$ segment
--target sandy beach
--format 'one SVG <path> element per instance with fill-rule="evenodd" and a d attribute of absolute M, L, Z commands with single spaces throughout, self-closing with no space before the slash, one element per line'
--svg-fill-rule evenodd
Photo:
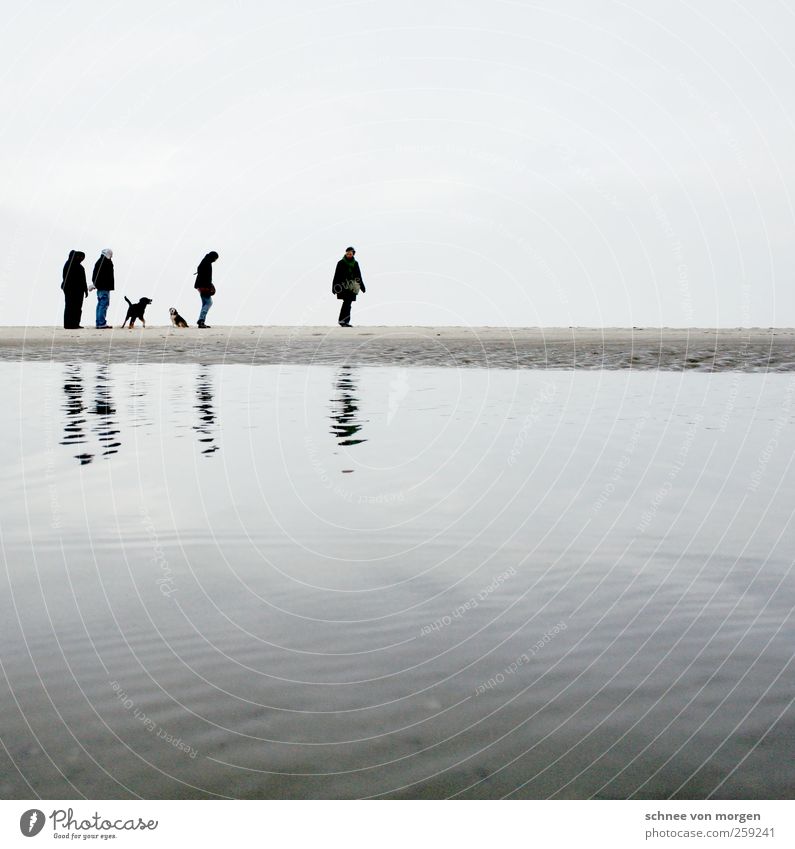
<path fill-rule="evenodd" d="M 345 329 L 325 326 L 261 326 L 219 327 L 206 330 L 151 326 L 146 329 L 98 331 L 94 329 L 72 330 L 50 327 L 0 327 L 0 361 L 174 362 L 270 364 L 297 363 L 386 365 L 509 368 L 644 369 L 714 371 L 795 371 L 795 328 L 741 328 L 723 329 L 691 328 L 543 328 L 363 326 Z"/>

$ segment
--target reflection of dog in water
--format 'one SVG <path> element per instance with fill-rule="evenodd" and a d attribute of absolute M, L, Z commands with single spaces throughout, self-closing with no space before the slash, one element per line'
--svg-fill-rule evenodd
<path fill-rule="evenodd" d="M 152 303 L 152 300 L 144 297 L 134 304 L 125 296 L 125 299 L 129 305 L 122 329 L 129 319 L 130 323 L 129 326 L 132 330 L 136 319 L 140 319 L 143 327 L 145 328 L 145 323 L 144 314 L 146 307 Z"/>
<path fill-rule="evenodd" d="M 172 324 L 175 327 L 182 328 L 186 328 L 189 326 L 185 319 L 179 314 L 175 307 L 169 308 L 169 312 Z"/>

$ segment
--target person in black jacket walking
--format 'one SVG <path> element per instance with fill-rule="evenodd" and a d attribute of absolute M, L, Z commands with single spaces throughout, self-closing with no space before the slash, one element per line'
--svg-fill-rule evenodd
<path fill-rule="evenodd" d="M 342 302 L 338 320 L 339 325 L 343 327 L 350 327 L 351 309 L 352 302 L 356 300 L 357 294 L 366 292 L 359 265 L 355 258 L 355 248 L 348 246 L 345 251 L 345 255 L 337 263 L 332 284 L 332 291 Z"/>
<path fill-rule="evenodd" d="M 196 278 L 194 286 L 199 292 L 201 297 L 202 305 L 197 324 L 199 328 L 209 329 L 209 326 L 205 324 L 206 315 L 213 303 L 212 298 L 216 291 L 212 281 L 212 264 L 220 257 L 216 251 L 208 252 L 197 267 Z"/>
<path fill-rule="evenodd" d="M 82 329 L 80 324 L 83 300 L 88 294 L 85 271 L 81 263 L 85 258 L 84 252 L 72 250 L 63 268 L 61 289 L 63 290 L 65 300 L 64 317 L 64 329 Z"/>
<path fill-rule="evenodd" d="M 101 251 L 100 256 L 96 262 L 92 274 L 92 285 L 89 290 L 97 289 L 96 329 L 111 329 L 106 320 L 107 312 L 110 302 L 110 293 L 115 287 L 114 268 L 112 260 L 113 252 L 110 248 L 106 248 Z"/>

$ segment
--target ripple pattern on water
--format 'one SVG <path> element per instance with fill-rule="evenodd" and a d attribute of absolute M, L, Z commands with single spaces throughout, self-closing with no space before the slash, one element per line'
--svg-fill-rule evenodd
<path fill-rule="evenodd" d="M 0 600 L 0 658 L 3 664 L 4 766 L 0 787 L 8 798 L 150 797 L 789 798 L 793 791 L 793 597 L 795 380 L 785 375 L 546 372 L 435 368 L 55 364 L 0 368 L 18 405 L 0 411 L 6 504 L 0 523 L 6 563 Z"/>

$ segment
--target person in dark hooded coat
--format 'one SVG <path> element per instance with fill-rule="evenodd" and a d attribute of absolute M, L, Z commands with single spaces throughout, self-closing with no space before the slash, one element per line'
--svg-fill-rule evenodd
<path fill-rule="evenodd" d="M 194 286 L 198 291 L 201 297 L 202 305 L 197 324 L 199 328 L 209 329 L 209 326 L 205 324 L 206 315 L 213 303 L 212 297 L 215 293 L 215 288 L 212 282 L 212 265 L 219 257 L 218 252 L 212 251 L 207 253 L 198 266 Z"/>
<path fill-rule="evenodd" d="M 72 250 L 63 268 L 61 289 L 64 293 L 65 302 L 64 315 L 64 329 L 81 329 L 81 317 L 83 301 L 88 295 L 85 270 L 81 264 L 85 257 L 84 252 Z"/>
<path fill-rule="evenodd" d="M 345 255 L 337 263 L 332 283 L 332 292 L 342 303 L 338 320 L 339 325 L 343 327 L 350 327 L 351 305 L 356 299 L 358 292 L 365 293 L 366 291 L 358 262 L 354 259 L 355 253 L 354 248 L 349 246 L 345 251 Z"/>

